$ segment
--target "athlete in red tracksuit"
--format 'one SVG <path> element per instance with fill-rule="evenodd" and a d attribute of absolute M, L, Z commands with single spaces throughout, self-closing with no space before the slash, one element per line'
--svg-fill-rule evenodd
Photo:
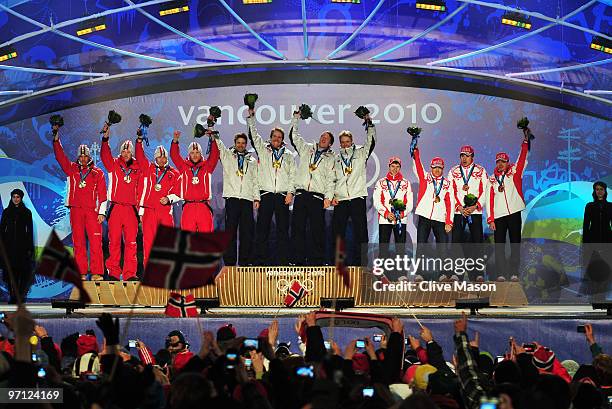
<path fill-rule="evenodd" d="M 67 187 L 65 203 L 70 210 L 70 218 L 75 260 L 83 278 L 85 279 L 88 271 L 86 236 L 89 241 L 89 252 L 91 260 L 89 266 L 93 280 L 101 280 L 104 274 L 102 244 L 102 223 L 105 217 L 107 200 L 106 183 L 103 171 L 94 165 L 87 145 L 80 145 L 78 151 L 78 157 L 76 162 L 71 162 L 65 154 L 56 129 L 54 129 L 55 133 L 53 144 L 55 156 L 57 161 L 67 177 Z"/>
<path fill-rule="evenodd" d="M 108 215 L 109 257 L 106 262 L 110 280 L 119 280 L 123 272 L 123 280 L 130 281 L 136 281 L 137 263 L 136 253 L 137 249 L 136 240 L 138 229 L 138 199 L 142 190 L 142 183 L 143 172 L 137 160 L 133 159 L 134 151 L 133 143 L 128 139 L 121 144 L 120 157 L 113 158 L 109 144 L 109 128 L 106 124 L 103 129 L 103 133 L 101 152 L 101 159 L 108 173 L 109 180 L 108 185 L 108 197 L 111 203 Z M 120 265 L 122 235 L 124 241 L 123 270 Z"/>
<path fill-rule="evenodd" d="M 202 154 L 202 149 L 199 143 L 193 141 L 188 148 L 189 156 L 185 159 L 181 157 L 179 143 L 180 132 L 175 130 L 170 152 L 171 158 L 180 173 L 179 188 L 175 193 L 184 200 L 181 222 L 181 229 L 196 232 L 213 232 L 213 214 L 209 202 L 211 195 L 211 175 L 217 165 L 220 154 L 216 143 L 211 143 L 211 149 L 208 159 L 204 160 Z"/>
<path fill-rule="evenodd" d="M 174 226 L 173 210 L 172 203 L 176 202 L 181 199 L 172 193 L 178 185 L 179 173 L 168 164 L 168 154 L 166 149 L 160 145 L 155 150 L 153 162 L 149 162 L 144 151 L 142 138 L 139 134 L 136 144 L 136 159 L 143 169 L 143 186 L 139 204 L 142 221 L 144 264 L 146 268 L 151 247 L 155 237 L 158 225 Z"/>

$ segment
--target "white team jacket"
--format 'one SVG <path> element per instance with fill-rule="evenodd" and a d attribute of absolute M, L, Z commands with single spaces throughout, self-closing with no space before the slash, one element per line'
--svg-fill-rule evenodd
<path fill-rule="evenodd" d="M 386 177 L 376 181 L 373 197 L 373 204 L 378 213 L 378 220 L 379 224 L 396 224 L 391 222 L 386 218 L 392 210 L 390 203 L 391 199 L 392 201 L 391 192 L 389 189 L 389 184 L 393 191 L 398 191 L 395 195 L 395 199 L 399 199 L 403 201 L 407 209 L 400 214 L 402 224 L 407 224 L 408 218 L 408 214 L 412 211 L 413 205 L 413 195 L 410 182 L 404 178 L 397 181 L 393 181 L 389 180 L 389 182 Z"/>
<path fill-rule="evenodd" d="M 294 184 L 296 169 L 294 154 L 285 147 L 280 159 L 281 164 L 280 168 L 273 168 L 274 157 L 272 149 L 268 143 L 264 142 L 261 136 L 257 131 L 255 124 L 255 120 L 252 116 L 247 118 L 248 128 L 248 135 L 251 142 L 256 151 L 259 160 L 258 167 L 258 185 L 260 190 L 273 193 L 295 193 L 295 188 Z"/>
<path fill-rule="evenodd" d="M 413 163 L 414 171 L 419 180 L 419 188 L 415 213 L 426 218 L 452 225 L 453 223 L 452 218 L 454 206 L 451 190 L 451 185 L 450 181 L 442 176 L 436 180 L 430 172 L 425 172 L 421 161 L 418 147 L 414 152 L 414 159 Z M 437 187 L 441 183 L 443 184 L 439 193 L 440 201 L 435 203 L 435 196 L 434 179 Z"/>
<path fill-rule="evenodd" d="M 457 208 L 464 205 L 464 197 L 470 193 L 474 195 L 478 198 L 476 209 L 472 214 L 482 214 L 483 208 L 485 204 L 485 199 L 487 195 L 488 181 L 487 171 L 480 165 L 473 163 L 467 168 L 463 168 L 463 176 L 467 179 L 471 172 L 471 176 L 468 181 L 468 191 L 462 190 L 465 183 L 461 173 L 461 165 L 454 166 L 449 172 L 447 178 L 451 181 L 451 185 L 454 204 L 455 213 L 458 214 Z"/>
<path fill-rule="evenodd" d="M 250 153 L 246 153 L 242 169 L 242 176 L 239 171 L 238 160 L 238 155 L 233 147 L 228 149 L 218 137 L 214 139 L 220 151 L 220 159 L 223 166 L 223 198 L 237 198 L 251 201 L 260 199 L 257 177 L 258 172 L 257 165 L 257 161 Z"/>
<path fill-rule="evenodd" d="M 370 126 L 367 130 L 366 142 L 362 147 L 354 144 L 348 148 L 340 148 L 340 153 L 336 154 L 335 167 L 336 180 L 335 193 L 335 197 L 338 201 L 351 200 L 356 198 L 365 197 L 368 195 L 366 184 L 366 164 L 369 157 L 375 146 L 376 138 L 376 131 L 374 126 Z M 347 174 L 346 168 L 350 168 L 351 172 Z M 343 162 L 343 158 L 347 163 Z"/>

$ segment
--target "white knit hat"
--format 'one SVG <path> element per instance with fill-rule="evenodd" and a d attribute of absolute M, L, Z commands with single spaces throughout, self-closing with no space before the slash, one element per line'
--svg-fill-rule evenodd
<path fill-rule="evenodd" d="M 84 144 L 81 144 L 78 149 L 77 154 L 77 156 L 85 155 L 89 157 L 91 157 L 90 150 L 88 146 Z"/>
<path fill-rule="evenodd" d="M 162 146 L 160 145 L 156 147 L 154 154 L 154 158 L 156 159 L 159 157 L 167 157 L 168 155 L 167 150 Z"/>
<path fill-rule="evenodd" d="M 121 146 L 121 151 L 128 149 L 134 156 L 134 146 L 131 140 L 127 140 L 123 142 Z"/>
<path fill-rule="evenodd" d="M 72 371 L 72 378 L 79 378 L 83 374 L 89 373 L 90 374 L 98 374 L 100 371 L 100 363 L 99 358 L 97 354 L 93 352 L 88 352 L 77 358 L 73 364 Z"/>
<path fill-rule="evenodd" d="M 189 145 L 188 150 L 189 155 L 190 153 L 196 151 L 202 153 L 202 149 L 200 144 L 196 142 L 193 142 Z"/>

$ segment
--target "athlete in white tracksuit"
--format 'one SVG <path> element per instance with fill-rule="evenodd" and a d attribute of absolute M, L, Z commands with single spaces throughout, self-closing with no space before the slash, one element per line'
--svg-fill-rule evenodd
<path fill-rule="evenodd" d="M 334 139 L 333 135 L 330 131 L 326 131 L 321 134 L 318 143 L 307 143 L 300 134 L 298 129 L 299 113 L 295 111 L 288 136 L 300 159 L 300 163 L 297 167 L 295 185 L 297 191 L 293 208 L 292 221 L 293 262 L 297 265 L 323 265 L 325 261 L 325 209 L 329 207 L 334 195 L 334 178 L 335 156 L 331 149 Z M 307 226 L 309 226 L 310 234 L 307 239 Z"/>
<path fill-rule="evenodd" d="M 340 133 L 339 138 L 341 147 L 340 152 L 336 155 L 335 170 L 336 179 L 335 194 L 332 204 L 335 206 L 332 223 L 333 238 L 340 237 L 344 239 L 349 217 L 352 221 L 354 241 L 353 245 L 354 249 L 352 260 L 348 265 L 362 265 L 361 255 L 362 245 L 367 244 L 368 240 L 366 205 L 366 198 L 368 194 L 366 184 L 366 169 L 367 161 L 375 147 L 376 137 L 376 131 L 370 117 L 366 115 L 367 130 L 366 143 L 362 146 L 354 145 L 352 133 L 345 130 Z"/>

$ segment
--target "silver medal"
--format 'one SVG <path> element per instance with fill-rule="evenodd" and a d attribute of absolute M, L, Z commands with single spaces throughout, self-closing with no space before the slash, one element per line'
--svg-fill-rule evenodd
<path fill-rule="evenodd" d="M 192 184 L 196 185 L 199 184 L 199 178 L 197 176 L 193 176 L 195 177 L 192 177 Z"/>
<path fill-rule="evenodd" d="M 83 179 L 82 182 L 81 180 L 78 186 L 79 188 L 83 188 L 86 187 L 86 183 Z"/>
<path fill-rule="evenodd" d="M 160 191 L 162 186 L 160 185 L 162 184 L 155 184 L 154 189 L 159 192 Z"/>

